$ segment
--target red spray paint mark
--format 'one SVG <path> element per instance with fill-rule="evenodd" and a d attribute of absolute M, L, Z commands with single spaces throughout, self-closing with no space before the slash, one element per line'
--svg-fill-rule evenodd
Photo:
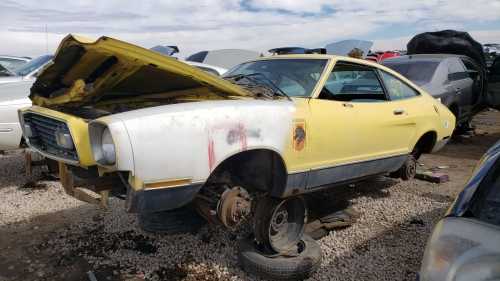
<path fill-rule="evenodd" d="M 243 124 L 239 123 L 238 126 L 239 138 L 242 150 L 246 150 L 248 146 L 247 145 L 247 140 L 246 131 Z"/>
<path fill-rule="evenodd" d="M 214 167 L 215 163 L 214 143 L 212 139 L 211 138 L 208 143 L 208 163 L 210 171 L 212 171 Z"/>

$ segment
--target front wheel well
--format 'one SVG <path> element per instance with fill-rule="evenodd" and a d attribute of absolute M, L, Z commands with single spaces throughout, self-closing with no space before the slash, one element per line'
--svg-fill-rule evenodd
<path fill-rule="evenodd" d="M 210 175 L 205 185 L 229 184 L 234 186 L 238 185 L 250 190 L 270 191 L 274 188 L 278 188 L 283 187 L 286 183 L 287 173 L 285 164 L 282 158 L 277 152 L 267 149 L 256 149 L 241 152 L 231 156 L 219 164 Z"/>
<path fill-rule="evenodd" d="M 417 142 L 414 147 L 412 154 L 414 154 L 415 158 L 418 159 L 422 153 L 428 153 L 432 152 L 437 140 L 437 133 L 434 131 L 429 131 L 422 135 Z"/>

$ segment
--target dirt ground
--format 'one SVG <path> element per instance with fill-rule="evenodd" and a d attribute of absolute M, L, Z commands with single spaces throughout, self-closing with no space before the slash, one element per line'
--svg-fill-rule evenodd
<path fill-rule="evenodd" d="M 0 281 L 13 280 L 89 280 L 86 272 L 90 270 L 95 273 L 97 280 L 244 280 L 253 279 L 238 268 L 236 258 L 236 240 L 242 236 L 238 233 L 229 233 L 218 228 L 204 227 L 199 233 L 173 236 L 151 235 L 138 230 L 134 216 L 123 212 L 121 202 L 113 201 L 111 210 L 105 211 L 67 197 L 57 183 L 41 180 L 36 185 L 31 182 L 41 177 L 40 173 L 28 178 L 24 175 L 22 157 L 18 152 L 0 156 Z M 433 226 L 446 210 L 453 199 L 462 189 L 477 162 L 485 151 L 500 138 L 500 111 L 486 111 L 476 116 L 473 123 L 476 127 L 476 134 L 456 137 L 439 153 L 421 157 L 420 169 L 436 169 L 449 175 L 450 182 L 438 184 L 417 180 L 406 182 L 386 178 L 374 180 L 340 188 L 325 195 L 326 205 L 337 206 L 343 203 L 352 204 L 362 217 L 355 226 L 333 232 L 319 241 L 324 253 L 322 268 L 310 279 L 320 280 L 415 280 L 427 238 Z"/>

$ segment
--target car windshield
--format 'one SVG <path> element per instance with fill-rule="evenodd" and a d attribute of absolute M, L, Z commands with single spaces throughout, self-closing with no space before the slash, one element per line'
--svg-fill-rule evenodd
<path fill-rule="evenodd" d="M 53 56 L 51 55 L 43 55 L 32 60 L 19 68 L 15 70 L 16 75 L 21 76 L 25 76 L 38 69 L 53 58 Z"/>
<path fill-rule="evenodd" d="M 268 60 L 262 60 L 244 63 L 235 67 L 223 76 L 227 78 L 240 75 L 244 76 L 247 75 L 252 76 L 257 79 L 251 79 L 257 83 L 266 81 L 279 91 L 291 97 L 309 97 L 316 85 L 327 63 L 327 59 L 272 59 Z M 262 76 L 259 80 L 258 76 Z"/>
<path fill-rule="evenodd" d="M 420 86 L 426 84 L 430 82 L 440 62 L 432 61 L 415 61 L 393 62 L 386 61 L 382 64 L 387 67 L 388 67 L 401 74 L 416 84 Z"/>
<path fill-rule="evenodd" d="M 10 71 L 14 71 L 19 68 L 23 65 L 27 63 L 27 60 L 18 59 L 10 58 L 0 58 L 0 65 L 1 65 Z"/>

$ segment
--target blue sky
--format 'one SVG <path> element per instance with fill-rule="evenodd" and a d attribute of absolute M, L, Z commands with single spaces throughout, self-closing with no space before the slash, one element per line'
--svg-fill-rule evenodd
<path fill-rule="evenodd" d="M 313 0 L 303 1 L 281 0 L 225 0 L 181 1 L 75 0 L 71 1 L 49 0 L 1 0 L 0 5 L 0 54 L 33 55 L 54 51 L 61 39 L 70 32 L 94 37 L 106 35 L 148 47 L 160 44 L 169 45 L 174 44 L 179 46 L 183 56 L 204 49 L 241 48 L 263 51 L 275 47 L 292 45 L 296 46 L 319 47 L 326 42 L 355 38 L 375 41 L 374 49 L 402 49 L 411 37 L 417 33 L 451 28 L 468 31 L 480 42 L 500 42 L 500 0 L 423 0 L 419 1 L 367 0 Z"/>

